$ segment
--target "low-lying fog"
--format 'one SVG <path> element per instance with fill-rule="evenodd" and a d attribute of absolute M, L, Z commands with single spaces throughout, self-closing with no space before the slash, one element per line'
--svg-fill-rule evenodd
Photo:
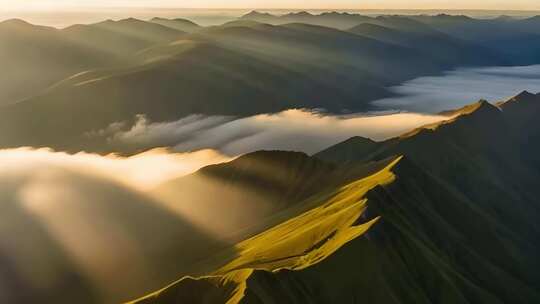
<path fill-rule="evenodd" d="M 451 71 L 439 76 L 420 77 L 390 89 L 399 96 L 375 101 L 372 103 L 384 109 L 398 109 L 419 112 L 435 113 L 441 111 L 460 107 L 480 99 L 485 99 L 491 102 L 496 102 L 515 95 L 524 90 L 535 92 L 540 91 L 540 65 L 512 67 L 464 68 Z"/>
<path fill-rule="evenodd" d="M 354 136 L 368 137 L 375 140 L 380 140 L 399 135 L 419 126 L 446 119 L 442 116 L 411 113 L 395 113 L 361 114 L 343 116 L 339 115 L 332 115 L 314 111 L 296 109 L 273 114 L 265 114 L 236 119 L 228 117 L 194 115 L 172 122 L 152 122 L 140 114 L 133 125 L 126 128 L 125 122 L 114 123 L 109 128 L 91 133 L 87 136 L 102 136 L 113 150 L 138 150 L 169 145 L 176 152 L 188 152 L 203 149 L 214 149 L 229 156 L 235 156 L 259 150 L 286 150 L 299 151 L 312 154 Z"/>

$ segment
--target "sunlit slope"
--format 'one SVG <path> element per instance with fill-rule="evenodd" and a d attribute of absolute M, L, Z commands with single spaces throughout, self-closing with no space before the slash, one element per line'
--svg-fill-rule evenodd
<path fill-rule="evenodd" d="M 74 25 L 59 31 L 65 39 L 84 46 L 90 50 L 94 49 L 103 52 L 107 55 L 116 59 L 121 62 L 129 62 L 129 58 L 135 53 L 144 49 L 155 45 L 168 43 L 179 39 L 185 32 L 180 30 L 174 29 L 151 22 L 147 22 L 137 19 L 132 18 L 115 21 L 109 20 L 98 23 L 86 25 Z"/>
<path fill-rule="evenodd" d="M 8 20 L 0 23 L 0 61 L 5 72 L 0 77 L 0 104 L 17 102 L 34 96 L 57 82 L 74 74 L 88 70 L 103 67 L 110 67 L 130 62 L 129 57 L 136 52 L 153 45 L 170 42 L 178 39 L 182 36 L 183 32 L 157 24 L 134 19 L 126 19 L 117 21 L 107 21 L 90 25 L 74 25 L 62 30 L 56 28 L 33 25 L 21 20 Z"/>
<path fill-rule="evenodd" d="M 369 18 L 412 39 L 406 45 L 314 24 L 291 23 L 275 26 L 247 20 L 201 29 L 189 34 L 165 25 L 133 19 L 109 21 L 88 25 L 77 25 L 61 30 L 16 24 L 17 33 L 10 33 L 9 52 L 4 61 L 16 66 L 29 66 L 5 77 L 11 91 L 14 87 L 10 83 L 17 78 L 16 90 L 30 98 L 0 110 L 0 147 L 49 146 L 57 149 L 108 152 L 114 149 L 100 140 L 91 141 L 85 134 L 103 129 L 115 122 L 132 121 L 137 114 L 144 114 L 153 121 L 168 121 L 194 114 L 245 116 L 294 108 L 323 108 L 336 113 L 370 110 L 369 101 L 390 95 L 384 88 L 421 75 L 432 74 L 457 65 L 495 65 L 503 63 L 499 58 L 470 42 L 464 43 L 411 18 Z M 39 46 L 40 52 L 23 50 L 29 39 Z M 46 77 L 41 84 L 27 85 L 23 80 Z M 183 20 L 167 20 L 176 23 L 185 24 Z M 38 31 L 35 37 L 24 33 Z M 332 17 L 346 17 L 338 14 Z M 4 26 L 0 25 L 0 35 Z"/>
<path fill-rule="evenodd" d="M 406 156 L 411 165 L 403 175 L 411 180 L 411 189 L 402 189 L 403 197 L 393 199 L 404 212 L 400 220 L 432 243 L 432 248 L 446 255 L 444 259 L 451 269 L 505 303 L 529 303 L 538 301 L 540 277 L 535 270 L 539 267 L 537 257 L 540 234 L 538 223 L 540 215 L 538 184 L 539 177 L 537 143 L 529 140 L 540 130 L 537 120 L 518 114 L 517 108 L 526 107 L 530 110 L 532 101 L 538 105 L 539 99 L 532 94 L 519 94 L 512 102 L 513 111 L 498 108 L 484 101 L 468 106 L 456 112 L 459 116 L 443 123 L 414 131 L 397 138 L 370 145 L 371 149 L 355 144 L 358 140 L 352 139 L 321 152 L 318 157 L 343 163 L 350 163 L 381 158 L 398 153 Z M 438 234 L 433 223 L 428 222 L 436 218 L 423 214 L 408 213 L 423 205 L 417 205 L 423 197 L 438 209 L 437 221 L 450 225 L 445 228 L 441 226 Z M 426 173 L 416 176 L 407 172 L 412 168 L 416 168 Z M 412 196 L 414 188 L 427 192 L 421 196 Z M 440 190 L 428 195 L 431 190 L 437 188 L 427 185 L 438 182 Z M 527 128 L 514 129 L 523 121 L 527 121 Z M 393 198 L 383 194 L 379 199 L 384 200 Z M 422 266 L 423 262 L 412 268 L 416 271 Z M 452 230 L 460 231 L 454 238 Z M 414 197 L 409 205 L 403 204 Z M 513 292 L 509 290 L 520 290 L 523 292 Z M 464 292 L 458 284 L 460 292 Z"/>
<path fill-rule="evenodd" d="M 286 272 L 295 272 L 307 269 L 325 260 L 349 242 L 365 234 L 379 218 L 367 219 L 363 217 L 367 207 L 366 193 L 374 187 L 391 183 L 395 177 L 391 170 L 400 158 L 391 162 L 388 166 L 372 175 L 329 192 L 324 192 L 310 199 L 306 204 L 315 206 L 314 208 L 237 245 L 235 249 L 237 257 L 210 276 L 198 279 L 186 278 L 137 302 L 138 303 L 238 303 L 251 302 L 250 294 L 251 288 L 258 288 L 259 280 Z M 280 290 L 274 290 L 271 284 L 260 288 L 272 288 L 266 290 L 268 303 L 274 303 L 273 299 L 281 298 L 288 303 L 303 299 L 310 294 L 299 293 L 285 283 Z"/>
<path fill-rule="evenodd" d="M 19 101 L 30 97 L 60 80 L 82 70 L 92 67 L 112 63 L 103 51 L 90 49 L 85 46 L 65 39 L 59 30 L 53 28 L 33 25 L 21 20 L 7 20 L 0 23 L 0 62 L 2 66 L 3 72 L 0 76 L 0 105 Z"/>
<path fill-rule="evenodd" d="M 140 303 L 353 303 L 364 301 L 371 303 L 535 303 L 540 301 L 540 276 L 536 270 L 540 265 L 537 258 L 539 234 L 538 177 L 536 144 L 522 139 L 538 132 L 538 124 L 529 113 L 537 108 L 537 95 L 523 92 L 499 108 L 482 101 L 451 112 L 454 116 L 445 122 L 419 129 L 394 139 L 379 143 L 355 137 L 316 156 L 349 166 L 394 155 L 405 155 L 392 163 L 388 182 L 362 184 L 381 173 L 351 184 L 327 196 L 315 196 L 313 208 L 236 246 L 238 256 L 210 276 L 197 279 L 186 278 L 144 299 Z M 519 123 L 513 120 L 520 117 Z"/>
<path fill-rule="evenodd" d="M 166 182 L 150 192 L 172 210 L 190 218 L 193 222 L 221 237 L 229 239 L 235 243 L 262 231 L 312 207 L 311 197 L 334 189 L 350 182 L 369 175 L 385 166 L 385 161 L 366 165 L 342 168 L 298 152 L 272 151 L 258 151 L 240 157 L 230 162 L 206 167 L 193 174 Z"/>
<path fill-rule="evenodd" d="M 61 149 L 95 150 L 107 148 L 105 143 L 93 143 L 83 136 L 87 132 L 100 130 L 115 122 L 130 120 L 137 114 L 144 114 L 154 121 L 176 120 L 187 115 L 197 113 L 212 115 L 247 115 L 272 112 L 293 108 L 324 108 L 335 112 L 366 109 L 368 100 L 387 95 L 382 85 L 395 82 L 426 72 L 436 71 L 437 67 L 411 51 L 341 31 L 310 26 L 292 25 L 284 27 L 265 26 L 261 28 L 233 27 L 215 28 L 179 41 L 149 48 L 132 57 L 138 64 L 127 67 L 105 69 L 73 76 L 39 96 L 0 110 L 1 146 L 46 145 Z M 395 70 L 391 75 L 384 71 L 389 66 Z"/>

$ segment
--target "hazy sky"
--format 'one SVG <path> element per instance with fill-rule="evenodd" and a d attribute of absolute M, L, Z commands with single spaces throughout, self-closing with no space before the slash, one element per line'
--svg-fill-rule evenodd
<path fill-rule="evenodd" d="M 507 10 L 511 9 L 522 10 L 540 10 L 540 1 L 536 0 L 414 0 L 314 0 L 307 1 L 285 0 L 269 0 L 261 1 L 239 0 L 0 0 L 0 7 L 4 10 L 21 10 L 50 9 L 92 7 L 168 7 L 191 8 L 287 8 L 356 9 L 488 9 Z"/>

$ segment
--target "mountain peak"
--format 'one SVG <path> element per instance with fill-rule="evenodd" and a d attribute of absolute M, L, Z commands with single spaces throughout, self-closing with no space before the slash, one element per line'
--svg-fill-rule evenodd
<path fill-rule="evenodd" d="M 274 16 L 268 13 L 259 12 L 259 11 L 254 10 L 242 16 L 241 18 L 247 18 L 264 17 L 274 17 Z"/>
<path fill-rule="evenodd" d="M 515 125 L 520 126 L 529 122 L 533 119 L 537 119 L 540 112 L 540 94 L 536 95 L 527 91 L 524 91 L 519 94 L 500 104 L 499 107 L 503 112 L 505 116 L 511 123 Z"/>
<path fill-rule="evenodd" d="M 512 97 L 506 101 L 505 101 L 500 104 L 500 108 L 504 110 L 506 110 L 508 107 L 518 103 L 528 103 L 532 100 L 536 100 L 538 96 L 525 90 L 520 93 L 513 97 Z"/>
<path fill-rule="evenodd" d="M 532 98 L 536 97 L 536 95 L 527 91 L 528 90 L 525 90 L 523 91 L 514 97 L 514 99 L 518 99 L 516 100 L 527 98 Z"/>
<path fill-rule="evenodd" d="M 29 25 L 31 24 L 21 19 L 15 18 L 11 19 L 10 19 L 0 22 L 0 24 L 13 25 Z"/>
<path fill-rule="evenodd" d="M 10 19 L 0 22 L 0 26 L 17 27 L 33 27 L 34 25 L 24 20 L 16 18 L 12 19 Z"/>
<path fill-rule="evenodd" d="M 459 111 L 457 119 L 461 116 L 483 116 L 486 114 L 496 113 L 500 112 L 499 108 L 496 106 L 488 102 L 488 101 L 484 99 L 480 99 L 479 101 L 468 106 L 464 107 Z"/>
<path fill-rule="evenodd" d="M 285 15 L 282 16 L 284 17 L 311 17 L 316 16 L 306 11 L 301 11 L 299 12 L 292 12 Z"/>

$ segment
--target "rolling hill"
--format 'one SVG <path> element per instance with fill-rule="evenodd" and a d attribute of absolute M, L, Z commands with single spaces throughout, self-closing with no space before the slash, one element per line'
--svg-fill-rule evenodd
<path fill-rule="evenodd" d="M 9 72 L 1 75 L 0 147 L 31 146 L 45 146 L 72 151 L 84 150 L 110 153 L 112 148 L 104 140 L 86 138 L 85 134 L 97 132 L 115 123 L 133 121 L 135 115 L 143 114 L 154 122 L 173 121 L 192 114 L 241 116 L 281 111 L 292 108 L 323 108 L 335 114 L 371 110 L 370 101 L 392 95 L 386 88 L 419 76 L 437 74 L 444 70 L 465 66 L 537 63 L 533 30 L 524 31 L 537 19 L 515 20 L 481 20 L 460 16 L 382 16 L 374 18 L 351 14 L 328 13 L 319 15 L 299 13 L 278 17 L 265 14 L 263 19 L 252 17 L 255 13 L 220 26 L 200 27 L 185 20 L 155 18 L 148 22 L 131 18 L 115 21 L 109 20 L 91 25 L 75 25 L 62 30 L 32 25 L 19 20 L 6 21 L 0 24 L 0 36 L 5 43 L 0 46 L 0 58 Z M 324 23 L 319 20 L 343 21 L 341 26 Z M 275 23 L 265 19 L 276 19 L 283 21 Z M 26 48 L 30 40 L 33 48 Z M 510 44 L 506 39 L 515 39 Z"/>
<path fill-rule="evenodd" d="M 0 77 L 0 105 L 16 102 L 30 98 L 36 95 L 60 81 L 75 74 L 91 69 L 102 67 L 110 67 L 126 63 L 126 59 L 134 53 L 155 44 L 170 42 L 178 39 L 183 33 L 173 29 L 156 24 L 133 19 L 126 19 L 118 21 L 111 20 L 91 25 L 75 25 L 62 30 L 54 28 L 33 25 L 21 20 L 8 20 L 0 23 L 0 38 L 3 42 L 0 46 L 0 60 L 5 72 Z"/>
<path fill-rule="evenodd" d="M 539 124 L 534 120 L 524 118 L 528 129 L 510 126 L 519 115 L 539 109 L 540 95 L 523 93 L 497 107 L 482 101 L 457 110 L 448 121 L 425 127 L 384 142 L 375 142 L 359 138 L 354 138 L 319 153 L 315 157 L 334 163 L 341 168 L 379 160 L 386 164 L 369 174 L 309 198 L 311 208 L 235 246 L 235 256 L 216 255 L 224 263 L 206 276 L 198 278 L 186 277 L 159 291 L 139 300 L 134 303 L 356 303 L 362 301 L 373 303 L 533 303 L 540 300 L 540 277 L 538 273 L 539 208 L 537 183 L 540 171 L 534 161 L 539 155 L 531 148 L 538 144 L 520 140 L 524 134 L 538 134 Z"/>
<path fill-rule="evenodd" d="M 162 25 L 133 19 L 109 21 L 87 26 L 75 26 L 62 31 L 50 30 L 58 36 L 73 42 L 74 37 L 91 44 L 102 54 L 118 53 L 116 63 L 72 75 L 34 97 L 0 108 L 0 147 L 29 146 L 45 146 L 72 151 L 84 150 L 103 152 L 111 152 L 106 142 L 89 139 L 84 135 L 107 128 L 110 124 L 132 120 L 140 113 L 157 122 L 172 121 L 193 114 L 245 116 L 280 111 L 292 108 L 323 108 L 336 113 L 370 110 L 369 101 L 390 95 L 385 87 L 422 75 L 435 73 L 458 64 L 495 64 L 502 62 L 500 58 L 472 45 L 461 43 L 442 34 L 420 40 L 433 45 L 425 50 L 415 49 L 411 47 L 322 26 L 294 23 L 277 26 L 243 21 L 201 29 L 190 35 Z M 429 54 L 442 49 L 447 50 L 435 56 Z M 410 20 L 416 27 L 419 22 Z M 405 22 L 397 19 L 398 25 Z"/>
<path fill-rule="evenodd" d="M 173 29 L 162 25 L 151 22 L 147 22 L 137 19 L 132 18 L 115 21 L 111 20 L 88 25 L 74 25 L 66 28 L 61 31 L 62 36 L 66 39 L 84 45 L 90 49 L 96 49 L 104 52 L 120 61 L 128 58 L 137 52 L 155 45 L 169 43 L 182 37 L 185 32 L 177 29 Z"/>

